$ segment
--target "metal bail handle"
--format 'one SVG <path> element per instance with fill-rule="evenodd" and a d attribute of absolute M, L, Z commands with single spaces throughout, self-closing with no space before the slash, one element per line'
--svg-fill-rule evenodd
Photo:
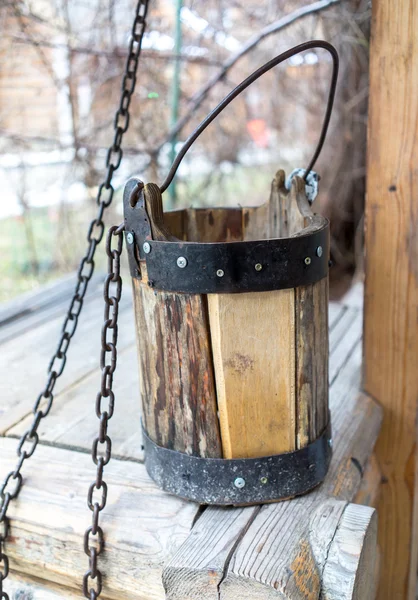
<path fill-rule="evenodd" d="M 304 177 L 305 182 L 309 173 L 312 169 L 323 147 L 329 124 L 333 106 L 338 75 L 339 63 L 339 58 L 336 48 L 331 44 L 323 40 L 313 40 L 300 44 L 288 50 L 277 56 L 259 68 L 237 86 L 213 109 L 187 139 L 176 157 L 166 178 L 160 187 L 162 193 L 166 190 L 172 181 L 182 160 L 192 145 L 200 135 L 217 116 L 239 95 L 248 87 L 264 74 L 279 64 L 292 57 L 307 50 L 321 48 L 326 50 L 330 53 L 333 63 L 333 69 L 326 110 L 319 140 L 311 160 L 306 169 Z"/>

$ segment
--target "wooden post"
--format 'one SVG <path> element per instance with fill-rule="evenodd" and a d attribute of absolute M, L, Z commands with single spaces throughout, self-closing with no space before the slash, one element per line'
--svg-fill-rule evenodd
<path fill-rule="evenodd" d="M 366 274 L 364 352 L 364 387 L 385 409 L 383 428 L 376 450 L 384 478 L 379 505 L 379 530 L 382 558 L 379 600 L 414 599 L 416 586 L 418 538 L 417 516 L 418 482 L 416 461 L 418 380 L 418 346 L 417 323 L 418 297 L 418 254 L 417 249 L 418 207 L 418 4 L 413 0 L 391 1 L 379 0 L 373 3 L 373 13 L 370 67 L 370 102 L 366 222 Z"/>

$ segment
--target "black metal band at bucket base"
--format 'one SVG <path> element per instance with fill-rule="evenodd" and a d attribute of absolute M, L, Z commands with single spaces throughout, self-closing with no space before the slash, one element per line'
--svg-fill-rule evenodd
<path fill-rule="evenodd" d="M 153 480 L 164 490 L 177 496 L 203 504 L 218 505 L 237 505 L 256 504 L 286 499 L 303 494 L 314 488 L 324 480 L 332 457 L 331 428 L 330 422 L 320 437 L 303 449 L 267 457 L 240 459 L 201 458 L 162 447 L 153 442 L 143 429 L 146 469 Z"/>

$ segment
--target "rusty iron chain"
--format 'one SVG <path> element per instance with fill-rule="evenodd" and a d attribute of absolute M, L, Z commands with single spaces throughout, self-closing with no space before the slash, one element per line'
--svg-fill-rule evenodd
<path fill-rule="evenodd" d="M 15 469 L 8 474 L 0 488 L 0 600 L 11 600 L 3 588 L 3 584 L 9 573 L 9 559 L 3 549 L 8 538 L 9 528 L 7 513 L 11 501 L 19 495 L 23 482 L 21 471 L 24 462 L 34 454 L 39 441 L 38 428 L 41 420 L 49 414 L 53 404 L 55 383 L 64 371 L 69 345 L 75 333 L 89 283 L 94 271 L 94 258 L 97 247 L 104 235 L 103 214 L 112 202 L 114 191 L 112 183 L 113 174 L 120 166 L 123 154 L 122 140 L 129 127 L 129 108 L 136 84 L 137 70 L 146 23 L 149 0 L 138 0 L 136 7 L 128 53 L 122 84 L 122 90 L 119 106 L 115 114 L 113 143 L 108 150 L 106 158 L 106 175 L 98 190 L 96 201 L 98 206 L 97 214 L 89 226 L 87 236 L 88 247 L 84 256 L 81 260 L 77 274 L 77 283 L 62 328 L 57 349 L 52 358 L 48 368 L 46 385 L 39 395 L 33 408 L 34 417 L 31 426 L 20 439 L 17 450 L 18 460 Z M 117 314 L 121 290 L 121 283 L 119 269 L 119 259 L 122 241 L 116 250 L 112 250 L 111 262 L 112 276 L 106 278 L 105 295 L 108 318 L 106 320 L 102 337 L 101 365 L 105 364 L 107 354 L 110 353 L 110 365 L 103 367 L 102 389 L 100 398 L 96 403 L 96 410 L 100 415 L 100 432 L 98 440 L 93 443 L 93 460 L 97 460 L 98 468 L 97 480 L 89 493 L 89 506 L 93 506 L 93 525 L 90 533 L 99 540 L 99 550 L 89 550 L 91 565 L 90 573 L 91 579 L 97 579 L 97 588 L 85 597 L 95 600 L 101 593 L 101 575 L 96 566 L 97 556 L 103 548 L 103 532 L 98 525 L 98 513 L 106 503 L 107 488 L 101 478 L 103 466 L 110 460 L 111 442 L 107 432 L 107 422 L 113 412 L 114 395 L 111 389 L 114 369 L 116 364 Z M 101 503 L 93 502 L 94 488 L 102 491 Z M 101 398 L 109 398 L 107 410 L 101 410 Z M 98 457 L 99 444 L 105 444 L 104 456 Z M 112 228 L 110 238 L 117 230 L 121 240 L 122 230 Z M 89 534 L 86 535 L 84 545 L 89 549 Z M 110 289 L 116 281 L 116 294 Z M 107 333 L 110 329 L 111 341 L 107 341 Z M 82 585 L 88 588 L 88 581 Z"/>
<path fill-rule="evenodd" d="M 99 435 L 93 440 L 92 451 L 92 459 L 96 467 L 96 478 L 89 488 L 87 499 L 88 506 L 92 513 L 92 525 L 86 529 L 84 537 L 84 551 L 89 558 L 89 568 L 83 579 L 83 592 L 86 599 L 95 600 L 100 596 L 102 589 L 102 573 L 98 568 L 97 561 L 104 548 L 104 535 L 99 523 L 100 512 L 105 508 L 107 500 L 107 485 L 103 478 L 104 467 L 110 462 L 112 445 L 108 432 L 108 422 L 113 416 L 115 399 L 113 389 L 113 377 L 117 364 L 118 313 L 122 290 L 122 279 L 120 273 L 120 257 L 122 252 L 124 224 L 117 226 L 112 226 L 109 230 L 106 242 L 106 251 L 108 258 L 108 273 L 104 285 L 104 297 L 105 305 L 101 341 L 100 365 L 102 372 L 100 389 L 97 395 L 95 408 L 97 417 L 99 421 Z M 112 244 L 113 238 L 117 238 L 117 246 L 113 249 Z"/>

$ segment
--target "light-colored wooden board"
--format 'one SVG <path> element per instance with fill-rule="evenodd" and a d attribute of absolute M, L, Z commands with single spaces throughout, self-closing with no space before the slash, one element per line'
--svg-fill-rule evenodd
<path fill-rule="evenodd" d="M 66 587 L 51 583 L 47 581 L 25 575 L 20 574 L 11 571 L 5 585 L 9 594 L 10 600 L 81 600 L 82 595 L 80 584 L 77 589 Z M 106 600 L 104 596 L 101 597 Z"/>
<path fill-rule="evenodd" d="M 295 371 L 294 290 L 281 291 L 241 294 L 220 294 L 208 296 L 209 315 L 221 434 L 224 457 L 229 458 L 266 456 L 295 449 Z"/>
<path fill-rule="evenodd" d="M 329 326 L 331 330 L 335 325 L 338 320 L 342 315 L 345 310 L 345 305 L 339 302 L 331 302 L 330 301 L 329 306 L 328 316 Z"/>
<path fill-rule="evenodd" d="M 341 343 L 343 344 L 342 349 L 343 356 L 345 352 L 345 337 L 351 326 L 354 321 L 358 318 L 361 313 L 356 309 L 345 307 L 344 306 L 344 310 L 332 328 L 332 336 L 330 336 L 329 344 L 330 348 L 330 353 L 333 354 L 338 345 Z"/>
<path fill-rule="evenodd" d="M 418 160 L 418 3 L 412 0 L 393 3 L 389 0 L 379 0 L 372 3 L 372 30 L 370 56 L 370 87 L 368 133 L 368 160 L 365 222 L 366 266 L 365 283 L 364 388 L 385 408 L 385 418 L 376 451 L 385 481 L 382 487 L 379 505 L 379 541 L 382 552 L 381 579 L 378 596 L 380 600 L 404 599 L 412 600 L 415 595 L 418 554 L 418 462 L 417 458 L 418 376 L 417 360 L 418 354 L 417 316 L 418 310 L 418 206 L 417 198 L 418 172 L 416 167 Z"/>
<path fill-rule="evenodd" d="M 217 566 L 216 575 L 217 587 L 211 586 L 210 581 L 212 577 L 211 560 L 201 562 L 197 565 L 198 559 L 189 552 L 189 538 L 164 571 L 164 581 L 168 576 L 173 583 L 178 572 L 184 575 L 188 568 L 199 581 L 201 589 L 209 590 L 203 600 L 257 599 L 263 600 L 272 598 L 297 600 L 318 598 L 321 582 L 318 557 L 312 550 L 312 532 L 321 528 L 312 526 L 313 519 L 320 514 L 328 515 L 327 502 L 331 495 L 344 505 L 353 499 L 360 485 L 361 479 L 360 470 L 366 463 L 375 443 L 381 423 L 381 411 L 374 401 L 367 396 L 359 393 L 361 360 L 362 352 L 360 342 L 347 360 L 331 388 L 330 397 L 334 443 L 334 454 L 330 469 L 324 484 L 308 495 L 289 501 L 263 506 L 257 514 L 251 515 L 245 525 L 248 529 L 238 545 L 233 545 L 237 533 L 232 527 L 230 533 L 227 520 L 221 526 L 225 547 L 231 549 L 224 564 Z M 208 508 L 200 519 L 200 543 L 203 548 L 210 544 L 211 528 L 203 526 L 211 521 L 213 508 Z M 337 519 L 322 542 L 328 549 L 334 537 Z M 169 599 L 176 598 L 176 591 L 170 586 L 167 592 Z M 194 599 L 192 591 L 188 597 L 185 592 L 184 597 Z M 235 509 L 229 509 L 232 518 Z M 224 574 L 219 583 L 219 573 Z M 350 581 L 356 581 L 355 573 Z"/>
<path fill-rule="evenodd" d="M 76 384 L 68 388 L 55 399 L 54 406 L 47 418 L 41 421 L 38 431 L 41 440 L 62 447 L 90 450 L 92 441 L 97 435 L 97 419 L 94 408 L 96 396 L 100 387 L 101 370 L 97 368 Z M 139 395 L 139 390 L 136 346 L 133 344 L 120 353 L 118 359 L 118 367 L 114 376 L 113 388 L 115 396 L 115 412 L 109 424 L 109 433 L 112 439 L 112 452 L 114 456 L 139 460 L 143 460 L 141 425 L 141 403 Z M 7 436 L 19 437 L 29 428 L 32 418 L 30 414 L 8 431 Z M 130 315 L 133 323 L 133 314 Z"/>
<path fill-rule="evenodd" d="M 78 589 L 83 574 L 87 569 L 87 558 L 83 551 L 83 532 L 91 521 L 91 514 L 86 505 L 86 496 L 90 483 L 95 479 L 95 467 L 87 454 L 39 445 L 31 465 L 24 472 L 24 485 L 18 500 L 10 505 L 11 529 L 7 547 L 12 569 L 67 586 Z M 163 566 L 187 537 L 197 514 L 198 506 L 171 496 L 159 490 L 146 473 L 143 465 L 125 461 L 111 460 L 105 469 L 105 479 L 108 485 L 107 507 L 102 513 L 101 524 L 106 534 L 106 549 L 99 561 L 105 571 L 104 596 L 118 600 L 162 600 L 164 595 L 161 579 Z M 15 465 L 15 440 L 0 437 L 0 480 Z"/>
<path fill-rule="evenodd" d="M 35 290 L 14 298 L 8 302 L 0 304 L 0 344 L 17 337 L 25 335 L 28 331 L 41 326 L 56 317 L 65 316 L 77 281 L 76 273 L 64 276 L 57 281 L 46 284 Z M 90 282 L 85 297 L 85 303 L 89 302 L 100 294 L 105 277 L 103 273 L 95 273 Z"/>
<path fill-rule="evenodd" d="M 47 379 L 46 373 L 50 358 L 56 348 L 58 338 L 64 318 L 61 314 L 52 320 L 26 332 L 24 336 L 14 338 L 1 345 L 1 353 L 8 359 L 0 362 L 0 392 L 2 399 L 0 406 L 0 434 L 3 434 L 30 412 L 38 395 L 45 386 Z M 85 304 L 77 330 L 67 354 L 67 367 L 56 385 L 56 394 L 73 385 L 98 366 L 100 355 L 100 340 L 104 306 L 103 297 L 99 296 Z M 132 319 L 130 285 L 124 286 L 119 317 L 119 333 L 118 350 L 122 350 L 135 342 L 135 330 Z"/>
<path fill-rule="evenodd" d="M 362 339 L 363 315 L 361 311 L 351 308 L 347 308 L 344 315 L 341 320 L 331 332 L 330 337 L 330 345 L 332 345 L 332 359 L 329 366 L 329 380 L 331 384 L 337 377 L 339 372 L 354 349 L 358 346 Z M 345 327 L 344 336 L 342 339 L 340 336 L 342 327 Z"/>
<path fill-rule="evenodd" d="M 187 541 L 180 549 L 169 563 L 163 574 L 163 583 L 167 593 L 167 600 L 202 600 L 218 598 L 219 586 L 225 575 L 225 567 L 228 563 L 230 557 L 246 532 L 250 524 L 260 510 L 260 506 L 242 508 L 233 508 L 213 507 L 206 509 L 195 525 Z"/>

